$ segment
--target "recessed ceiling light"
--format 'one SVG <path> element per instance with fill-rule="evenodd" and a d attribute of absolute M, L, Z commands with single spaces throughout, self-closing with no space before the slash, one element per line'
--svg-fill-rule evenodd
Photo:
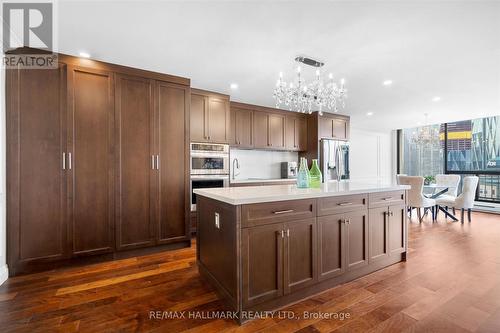
<path fill-rule="evenodd" d="M 79 52 L 79 56 L 83 58 L 90 58 L 90 54 L 86 52 Z"/>
<path fill-rule="evenodd" d="M 367 116 L 371 116 L 375 113 L 371 112 L 367 112 L 366 114 Z"/>
<path fill-rule="evenodd" d="M 391 80 L 385 80 L 384 82 L 383 80 L 383 85 L 386 86 L 392 85 L 393 81 Z"/>
<path fill-rule="evenodd" d="M 234 90 L 238 89 L 238 84 L 236 83 L 231 83 L 230 86 L 230 88 Z"/>
<path fill-rule="evenodd" d="M 432 101 L 434 102 L 438 102 L 442 99 L 438 96 L 436 96 L 432 98 Z"/>

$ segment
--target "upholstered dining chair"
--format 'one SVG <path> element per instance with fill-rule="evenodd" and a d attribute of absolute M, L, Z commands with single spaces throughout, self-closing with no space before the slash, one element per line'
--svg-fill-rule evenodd
<path fill-rule="evenodd" d="M 440 198 L 446 199 L 448 201 L 455 199 L 457 197 L 458 189 L 460 181 L 460 175 L 440 174 L 439 174 L 435 176 L 436 184 L 439 187 L 447 187 L 448 191 L 444 194 L 439 197 Z M 453 214 L 455 214 L 455 208 L 451 207 L 453 208 Z"/>
<path fill-rule="evenodd" d="M 471 222 L 471 209 L 473 208 L 476 191 L 478 185 L 479 177 L 475 176 L 468 176 L 463 179 L 462 193 L 456 198 L 446 197 L 440 197 L 435 200 L 438 205 L 451 207 L 461 209 L 461 223 L 464 223 L 464 212 L 467 208 L 468 217 L 468 221 Z"/>
<path fill-rule="evenodd" d="M 400 175 L 398 178 L 401 185 L 409 185 L 412 187 L 408 192 L 407 202 L 409 207 L 413 208 L 417 208 L 417 212 L 420 224 L 422 222 L 423 216 L 420 208 L 429 209 L 432 211 L 432 220 L 435 221 L 434 206 L 436 205 L 436 201 L 434 199 L 426 198 L 423 193 L 424 178 L 419 176 L 404 176 Z M 411 210 L 410 212 L 410 218 L 411 216 Z"/>

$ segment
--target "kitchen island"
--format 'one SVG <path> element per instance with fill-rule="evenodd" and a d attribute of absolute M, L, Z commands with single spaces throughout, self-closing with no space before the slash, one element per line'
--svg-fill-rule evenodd
<path fill-rule="evenodd" d="M 406 259 L 407 243 L 406 192 L 410 187 L 392 184 L 366 183 L 344 181 L 323 184 L 320 189 L 299 189 L 294 185 L 286 185 L 200 189 L 194 191 L 198 198 L 197 261 L 200 273 L 213 285 L 232 311 L 237 312 L 240 323 L 247 320 L 249 311 L 271 311 L 393 264 Z"/>

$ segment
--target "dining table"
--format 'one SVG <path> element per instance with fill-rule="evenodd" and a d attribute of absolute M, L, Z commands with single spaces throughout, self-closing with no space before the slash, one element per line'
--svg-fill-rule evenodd
<path fill-rule="evenodd" d="M 423 187 L 425 191 L 425 189 L 432 190 L 432 193 L 425 195 L 426 197 L 431 199 L 435 199 L 448 192 L 449 188 L 449 187 L 445 185 L 431 184 L 424 185 Z M 446 217 L 452 218 L 451 219 L 455 222 L 459 221 L 458 220 L 454 215 L 449 212 L 443 207 L 439 205 L 437 205 L 438 209 L 444 213 Z M 437 216 L 437 211 L 436 214 Z"/>

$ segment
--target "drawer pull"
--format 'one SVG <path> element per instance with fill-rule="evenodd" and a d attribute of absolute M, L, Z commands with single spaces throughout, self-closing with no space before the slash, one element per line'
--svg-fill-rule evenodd
<path fill-rule="evenodd" d="M 351 202 L 341 202 L 343 203 L 338 203 L 339 206 L 346 206 L 354 204 Z"/>
<path fill-rule="evenodd" d="M 393 197 L 384 197 L 386 198 L 382 198 L 382 200 L 387 201 L 393 199 Z"/>
<path fill-rule="evenodd" d="M 274 211 L 273 214 L 277 215 L 282 214 L 291 213 L 295 211 L 292 209 L 290 209 L 288 210 Z"/>

